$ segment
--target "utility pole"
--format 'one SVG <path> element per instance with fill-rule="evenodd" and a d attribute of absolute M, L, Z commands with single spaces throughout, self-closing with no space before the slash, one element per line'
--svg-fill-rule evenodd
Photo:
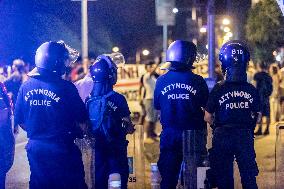
<path fill-rule="evenodd" d="M 73 1 L 81 1 L 81 35 L 82 43 L 81 41 L 82 56 L 83 64 L 85 71 L 87 70 L 88 62 L 88 1 L 97 1 L 95 0 L 70 0 Z"/>
<path fill-rule="evenodd" d="M 197 4 L 196 0 L 193 0 L 193 2 L 191 12 L 192 16 L 192 20 L 194 23 L 196 27 L 198 27 L 197 22 Z M 195 33 L 194 36 L 192 40 L 193 43 L 197 45 L 197 40 L 196 36 L 197 37 Z"/>
<path fill-rule="evenodd" d="M 209 71 L 209 78 L 214 79 L 215 77 L 215 72 L 214 74 L 215 66 L 215 0 L 209 0 L 208 3 L 207 11 L 208 15 L 208 53 L 208 57 L 209 63 L 208 67 Z"/>
<path fill-rule="evenodd" d="M 167 24 L 163 24 L 163 57 L 162 55 L 163 59 L 163 62 L 166 62 L 166 54 L 168 46 L 168 26 Z"/>
<path fill-rule="evenodd" d="M 163 30 L 163 52 L 162 54 L 163 60 L 164 63 L 166 59 L 166 53 L 168 46 L 168 26 L 172 26 L 175 25 L 175 13 L 174 15 L 173 10 L 175 7 L 175 0 L 155 0 L 156 16 L 156 22 L 158 26 L 162 26 Z"/>

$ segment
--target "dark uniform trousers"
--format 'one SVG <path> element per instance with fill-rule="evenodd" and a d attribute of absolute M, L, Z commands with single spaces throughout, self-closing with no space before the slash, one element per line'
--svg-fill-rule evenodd
<path fill-rule="evenodd" d="M 115 173 L 119 173 L 121 177 L 121 189 L 127 189 L 127 186 L 129 174 L 129 169 L 127 155 L 127 146 L 128 142 L 126 140 L 125 143 L 120 142 L 114 143 L 109 143 L 99 144 L 97 141 L 95 144 L 95 149 L 93 150 L 92 161 L 92 169 L 96 172 L 91 174 L 96 176 L 95 177 L 93 183 L 93 189 L 108 189 L 108 181 L 109 175 Z"/>
<path fill-rule="evenodd" d="M 76 145 L 71 141 L 66 143 L 66 140 L 58 141 L 50 139 L 48 140 L 32 140 L 30 139 L 26 147 L 31 173 L 30 180 L 30 189 L 87 189 L 87 185 L 85 184 L 83 162 L 82 163 L 81 153 Z"/>
<path fill-rule="evenodd" d="M 160 185 L 162 189 L 175 189 L 178 182 L 180 172 L 183 160 L 183 130 L 177 130 L 173 128 L 167 128 L 162 131 L 160 138 L 160 155 L 158 163 L 158 167 L 162 178 Z M 207 156 L 206 143 L 206 130 L 196 130 L 196 139 L 195 144 L 197 145 L 195 149 L 196 149 L 195 153 L 196 153 L 197 160 L 196 165 L 200 165 L 204 159 L 203 158 Z"/>
<path fill-rule="evenodd" d="M 219 127 L 214 130 L 212 149 L 209 156 L 211 168 L 212 168 L 216 183 L 219 189 L 234 189 L 233 166 L 233 162 L 235 157 L 236 159 L 240 173 L 242 185 L 244 189 L 257 189 L 256 178 L 258 171 L 257 164 L 255 160 L 256 157 L 254 149 L 254 145 L 253 130 L 248 129 L 223 128 Z"/>
<path fill-rule="evenodd" d="M 0 189 L 4 189 L 5 187 L 5 183 L 6 173 L 8 172 L 12 165 L 14 160 L 14 157 L 15 143 L 11 127 L 8 123 L 7 125 L 1 125 L 0 128 Z"/>

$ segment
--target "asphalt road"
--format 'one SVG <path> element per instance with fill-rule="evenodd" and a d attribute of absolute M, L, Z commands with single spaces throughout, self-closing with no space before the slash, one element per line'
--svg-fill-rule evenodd
<path fill-rule="evenodd" d="M 16 137 L 16 146 L 15 157 L 13 166 L 8 173 L 6 183 L 6 188 L 9 189 L 27 189 L 28 187 L 29 176 L 30 174 L 25 147 L 27 140 L 25 132 L 22 130 L 20 130 L 18 135 Z"/>
<path fill-rule="evenodd" d="M 270 135 L 257 137 L 255 141 L 255 146 L 257 158 L 257 162 L 259 167 L 260 174 L 257 178 L 258 185 L 260 189 L 268 189 L 275 188 L 275 150 L 276 132 L 275 125 L 272 125 L 270 131 Z M 158 160 L 159 152 L 159 142 L 155 142 L 149 142 L 144 143 L 144 147 L 140 142 L 129 144 L 129 156 L 133 156 L 135 154 L 139 155 L 140 159 L 139 160 L 139 167 L 134 170 L 134 174 L 129 175 L 136 178 L 139 183 L 130 183 L 129 188 L 131 189 L 150 189 L 150 163 L 156 162 Z M 26 143 L 25 133 L 21 130 L 16 139 L 16 152 L 14 164 L 12 168 L 9 172 L 7 176 L 7 181 L 6 183 L 7 189 L 28 189 L 29 174 L 30 175 L 28 163 L 26 153 L 24 148 Z M 281 132 L 281 141 L 279 144 L 281 149 L 276 156 L 282 157 L 284 146 L 284 132 Z M 281 166 L 281 174 L 279 175 L 277 180 L 278 186 L 277 188 L 284 188 L 284 182 L 282 178 L 284 174 Z M 236 177 L 235 184 L 235 188 L 237 189 L 241 188 L 240 179 Z M 136 140 L 142 137 L 140 136 L 133 137 L 129 137 L 130 140 Z M 283 158 L 281 158 L 279 163 L 277 164 L 282 165 L 284 163 L 281 163 Z M 141 148 L 144 149 L 144 152 L 141 157 Z M 236 171 L 234 176 L 238 177 L 238 171 Z M 141 182 L 146 184 L 141 188 Z M 138 151 L 136 150 L 138 146 L 140 146 Z M 143 166 L 143 158 L 145 163 Z M 141 181 L 144 177 L 145 181 Z"/>

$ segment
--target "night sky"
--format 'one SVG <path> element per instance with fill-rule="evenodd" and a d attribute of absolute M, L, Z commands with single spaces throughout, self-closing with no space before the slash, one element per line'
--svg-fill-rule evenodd
<path fill-rule="evenodd" d="M 81 49 L 80 43 L 81 39 L 81 15 L 80 2 L 74 2 L 70 0 L 0 0 L 0 63 L 10 63 L 15 58 L 22 58 L 29 62 L 33 62 L 33 58 L 36 48 L 43 42 L 51 40 L 58 40 L 63 39 L 72 46 L 79 50 Z M 156 25 L 155 16 L 155 0 L 119 0 L 99 0 L 95 2 L 89 2 L 89 46 L 91 55 L 95 56 L 101 53 L 111 52 L 112 46 L 119 46 L 124 54 L 128 57 L 134 56 L 137 48 L 149 48 L 154 54 L 158 54 L 162 47 L 162 27 Z M 184 23 L 180 21 L 174 26 L 169 28 L 169 37 L 173 39 L 184 37 Z M 186 0 L 176 0 L 177 7 L 189 7 L 192 1 Z M 220 0 L 216 0 L 218 12 L 225 9 L 226 1 Z M 206 13 L 206 0 L 199 0 L 203 5 L 201 12 Z M 189 15 L 185 13 L 182 13 L 175 18 L 179 19 Z M 243 2 L 249 5 L 248 0 L 235 1 L 238 3 Z"/>

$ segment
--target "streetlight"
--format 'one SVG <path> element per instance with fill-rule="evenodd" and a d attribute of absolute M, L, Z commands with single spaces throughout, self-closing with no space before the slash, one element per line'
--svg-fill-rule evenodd
<path fill-rule="evenodd" d="M 233 38 L 233 33 L 232 32 L 228 32 L 226 35 L 231 38 L 232 36 Z"/>
<path fill-rule="evenodd" d="M 224 18 L 222 21 L 223 25 L 228 25 L 232 22 L 227 18 Z"/>
<path fill-rule="evenodd" d="M 150 53 L 151 52 L 147 49 L 143 49 L 141 50 L 137 50 L 136 53 L 136 64 L 140 64 L 141 62 L 141 54 L 144 56 L 148 56 Z"/>
<path fill-rule="evenodd" d="M 118 53 L 120 49 L 119 48 L 119 47 L 116 46 L 112 48 L 112 51 L 116 53 L 117 51 Z"/>
<path fill-rule="evenodd" d="M 227 26 L 225 27 L 224 28 L 224 32 L 228 33 L 229 32 L 232 30 Z"/>
<path fill-rule="evenodd" d="M 150 51 L 146 49 L 145 48 L 142 52 L 142 55 L 147 56 L 150 54 Z"/>
<path fill-rule="evenodd" d="M 178 7 L 177 9 L 176 7 L 172 9 L 172 11 L 175 15 L 176 14 L 179 12 Z"/>
<path fill-rule="evenodd" d="M 226 35 L 224 37 L 224 41 L 229 41 L 230 37 Z"/>
<path fill-rule="evenodd" d="M 200 29 L 200 33 L 206 33 L 207 31 L 207 30 L 206 26 L 202 26 Z"/>

